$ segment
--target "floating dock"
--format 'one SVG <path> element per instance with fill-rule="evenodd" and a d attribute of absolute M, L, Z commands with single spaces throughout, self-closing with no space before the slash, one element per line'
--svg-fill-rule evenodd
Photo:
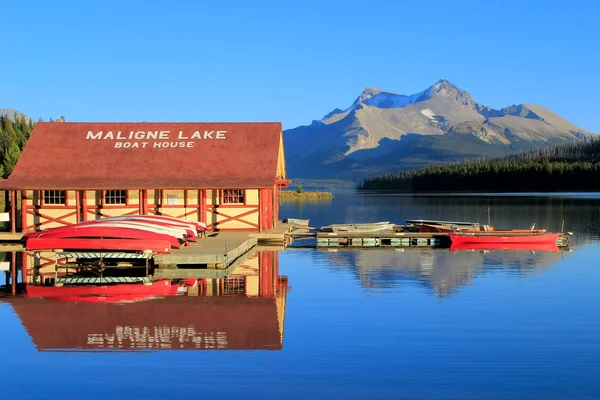
<path fill-rule="evenodd" d="M 422 247 L 449 247 L 451 242 L 448 234 L 434 233 L 403 232 L 375 233 L 367 233 L 321 232 L 316 234 L 317 247 L 337 247 L 341 246 L 360 247 L 378 247 L 382 246 L 405 247 L 411 247 L 415 246 Z"/>
<path fill-rule="evenodd" d="M 192 243 L 188 246 L 173 250 L 171 254 L 158 255 L 154 256 L 154 261 L 158 269 L 164 269 L 180 267 L 218 269 L 222 269 L 226 268 L 234 261 L 258 244 L 257 238 L 249 237 L 248 233 L 242 232 L 224 232 L 219 234 L 212 233 L 201 239 L 196 243 Z"/>
<path fill-rule="evenodd" d="M 362 233 L 355 232 L 351 233 L 347 232 L 320 232 L 315 234 L 317 247 L 339 247 L 343 246 L 352 247 L 425 247 L 448 248 L 451 244 L 449 233 L 411 232 Z M 560 234 L 555 244 L 560 248 L 569 246 L 569 235 Z M 503 236 L 499 232 L 497 236 Z"/>

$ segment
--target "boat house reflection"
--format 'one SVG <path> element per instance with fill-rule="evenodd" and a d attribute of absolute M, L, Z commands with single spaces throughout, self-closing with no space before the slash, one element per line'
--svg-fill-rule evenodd
<path fill-rule="evenodd" d="M 128 303 L 108 303 L 59 301 L 21 297 L 7 298 L 39 351 L 103 351 L 168 350 L 282 350 L 287 289 L 287 277 L 278 275 L 278 252 L 257 252 L 237 266 L 226 278 L 203 278 L 180 295 Z"/>

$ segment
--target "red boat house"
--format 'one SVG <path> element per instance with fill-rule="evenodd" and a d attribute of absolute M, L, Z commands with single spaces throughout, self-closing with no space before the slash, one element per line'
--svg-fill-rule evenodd
<path fill-rule="evenodd" d="M 111 216 L 142 214 L 155 214 L 187 219 L 206 223 L 209 230 L 263 231 L 272 228 L 278 221 L 278 193 L 280 188 L 287 187 L 286 171 L 281 123 L 76 123 L 38 122 L 35 127 L 14 170 L 8 179 L 0 182 L 0 188 L 10 192 L 12 232 L 38 230 Z"/>

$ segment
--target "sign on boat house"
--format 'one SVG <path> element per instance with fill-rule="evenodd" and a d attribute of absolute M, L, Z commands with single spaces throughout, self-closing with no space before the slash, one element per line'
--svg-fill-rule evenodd
<path fill-rule="evenodd" d="M 187 219 L 206 223 L 209 230 L 262 231 L 273 227 L 278 221 L 278 191 L 287 184 L 281 123 L 52 123 L 38 122 L 34 128 L 18 162 L 9 178 L 0 183 L 0 188 L 10 191 L 12 231 L 30 231 L 65 225 L 112 216 L 155 214 Z M 20 196 L 20 213 L 15 204 Z"/>

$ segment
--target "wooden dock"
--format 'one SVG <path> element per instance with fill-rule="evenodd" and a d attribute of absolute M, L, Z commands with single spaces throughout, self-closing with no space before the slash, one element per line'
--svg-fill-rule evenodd
<path fill-rule="evenodd" d="M 257 245 L 257 239 L 249 236 L 247 232 L 221 232 L 216 234 L 210 234 L 189 246 L 178 249 L 174 249 L 171 254 L 167 254 L 154 256 L 154 260 L 158 267 L 164 269 L 175 266 L 179 266 L 202 267 L 212 269 L 224 269 L 241 256 Z"/>
<path fill-rule="evenodd" d="M 338 247 L 342 246 L 357 247 L 383 247 L 387 246 L 396 247 L 433 247 L 448 248 L 452 244 L 448 233 L 410 232 L 363 233 L 353 232 L 354 233 L 344 232 L 320 232 L 315 234 L 317 247 Z M 556 243 L 557 247 L 569 247 L 569 235 L 560 234 Z"/>
<path fill-rule="evenodd" d="M 289 243 L 290 239 L 289 235 L 292 230 L 293 225 L 285 223 L 278 223 L 275 227 L 269 230 L 262 232 L 250 232 L 248 235 L 249 237 L 257 239 L 258 243 L 267 245 L 278 244 L 285 245 Z"/>
<path fill-rule="evenodd" d="M 363 247 L 378 247 L 383 246 L 406 247 L 450 247 L 450 242 L 449 234 L 444 233 L 398 232 L 375 233 L 351 232 L 320 232 L 316 234 L 317 247 L 336 247 L 340 246 Z"/>

